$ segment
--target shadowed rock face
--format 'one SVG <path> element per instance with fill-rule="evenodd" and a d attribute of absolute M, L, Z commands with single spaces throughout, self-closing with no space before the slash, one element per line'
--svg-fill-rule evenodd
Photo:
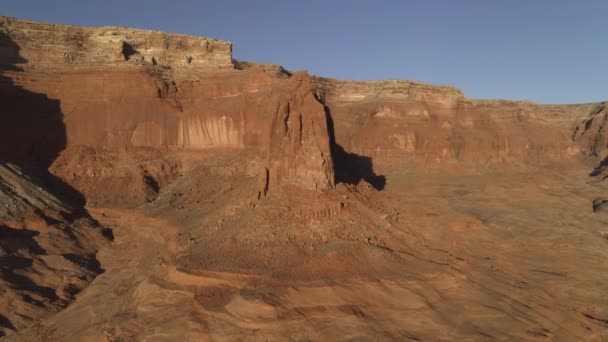
<path fill-rule="evenodd" d="M 602 290 L 607 283 L 606 210 L 607 149 L 605 104 L 541 105 L 530 102 L 469 99 L 456 88 L 408 81 L 340 81 L 232 59 L 230 43 L 214 39 L 116 27 L 86 28 L 23 21 L 0 17 L 0 116 L 0 200 L 0 237 L 2 277 L 0 296 L 0 329 L 18 340 L 136 340 L 168 338 L 183 340 L 225 339 L 282 340 L 392 339 L 399 340 L 606 340 L 608 303 Z M 113 228 L 116 239 L 110 247 L 102 243 L 110 234 L 101 225 Z"/>
<path fill-rule="evenodd" d="M 48 172 L 49 166 L 66 147 L 65 127 L 59 101 L 16 85 L 10 77 L 0 75 L 0 101 L 1 105 L 0 116 L 3 123 L 0 128 L 0 337 L 29 325 L 34 321 L 67 306 L 84 287 L 103 271 L 95 257 L 95 253 L 111 236 L 111 231 L 102 227 L 88 215 L 82 206 L 82 195 L 58 178 Z M 9 38 L 6 33 L 0 31 L 0 72 L 10 72 L 18 77 L 25 71 L 20 67 L 28 62 L 20 53 L 20 47 Z"/>
<path fill-rule="evenodd" d="M 46 170 L 59 154 L 66 147 L 66 139 L 62 113 L 58 100 L 50 99 L 44 94 L 31 92 L 17 85 L 10 77 L 0 76 L 1 91 L 0 98 L 2 105 L 2 119 L 4 123 L 0 129 L 0 162 L 5 163 L 9 162 L 22 164 L 28 162 L 36 162 Z M 4 33 L 0 31 L 0 70 L 14 72 L 17 76 L 23 71 L 17 65 L 22 65 L 28 62 L 20 54 L 20 47 Z"/>
<path fill-rule="evenodd" d="M 89 216 L 82 208 L 74 207 L 51 193 L 45 181 L 16 166 L 2 163 L 0 167 L 0 254 L 0 318 L 0 336 L 24 327 L 29 326 L 32 322 L 64 308 L 75 299 L 75 295 L 88 285 L 98 274 L 103 272 L 95 256 L 99 248 L 111 240 L 111 231 L 103 227 Z"/>
<path fill-rule="evenodd" d="M 598 104 L 590 111 L 589 115 L 578 124 L 574 129 L 572 138 L 581 153 L 590 157 L 597 157 L 601 159 L 608 157 L 608 103 L 604 102 Z"/>

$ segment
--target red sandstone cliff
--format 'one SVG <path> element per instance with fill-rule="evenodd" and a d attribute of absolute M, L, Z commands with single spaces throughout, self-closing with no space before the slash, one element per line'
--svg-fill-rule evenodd
<path fill-rule="evenodd" d="M 538 163 L 573 158 L 578 153 L 570 138 L 573 126 L 591 110 L 594 104 L 574 105 L 539 105 L 535 103 L 493 100 L 469 100 L 457 89 L 447 86 L 437 86 L 407 81 L 344 81 L 314 77 L 318 93 L 333 118 L 336 143 L 347 150 L 372 157 L 384 171 L 394 165 L 407 165 L 411 167 L 422 164 L 432 168 L 446 168 L 505 164 Z"/>
<path fill-rule="evenodd" d="M 256 148 L 267 163 L 260 168 L 260 174 L 268 172 L 270 185 L 294 184 L 309 189 L 330 189 L 333 185 L 333 171 L 325 115 L 322 105 L 314 98 L 312 81 L 307 74 L 301 73 L 288 78 L 277 76 L 262 66 L 234 67 L 232 60 L 230 43 L 212 39 L 114 27 L 88 28 L 27 22 L 3 17 L 0 23 L 3 44 L 0 63 L 12 66 L 3 71 L 4 88 L 21 89 L 46 96 L 53 105 L 53 109 L 31 108 L 30 122 L 18 122 L 23 116 L 9 114 L 21 110 L 18 96 L 4 89 L 1 101 L 9 106 L 5 115 L 9 124 L 3 127 L 32 127 L 24 130 L 8 129 L 2 140 L 3 154 L 13 159 L 25 159 L 44 154 L 47 164 L 63 151 L 76 151 L 62 156 L 52 169 L 87 193 L 85 181 L 80 186 L 77 179 L 85 177 L 112 178 L 116 175 L 100 174 L 101 166 L 90 160 L 87 169 L 64 169 L 74 159 L 83 146 L 115 153 L 136 147 L 192 149 L 217 148 Z M 50 125 L 38 120 L 39 115 L 53 121 L 56 137 L 48 137 L 48 145 L 40 140 L 38 131 Z M 127 174 L 123 176 L 124 182 L 133 182 Z"/>
<path fill-rule="evenodd" d="M 60 152 L 75 146 L 83 146 L 115 152 L 136 147 L 149 147 L 157 149 L 246 148 L 258 149 L 265 161 L 260 170 L 260 177 L 277 184 L 294 184 L 311 189 L 328 189 L 333 186 L 334 176 L 331 154 L 343 164 L 347 154 L 375 159 L 376 167 L 384 171 L 396 165 L 423 165 L 439 168 L 452 166 L 536 163 L 573 158 L 581 149 L 571 139 L 573 127 L 591 110 L 592 105 L 552 106 L 523 102 L 469 100 L 456 88 L 405 81 L 340 81 L 299 73 L 292 75 L 277 67 L 233 61 L 230 43 L 213 39 L 115 27 L 86 28 L 21 21 L 3 17 L 0 22 L 4 42 L 0 62 L 14 67 L 3 71 L 5 83 L 48 97 L 57 113 L 53 123 L 30 124 L 33 140 L 32 144 L 16 144 L 15 130 L 5 131 L 4 154 L 45 154 L 50 161 Z M 41 152 L 38 136 L 50 134 L 35 131 L 51 124 L 64 127 L 65 137 L 46 137 L 52 141 L 61 140 L 55 151 Z M 75 179 L 84 176 L 60 168 L 71 163 L 66 156 L 53 169 L 62 176 Z M 14 105 L 15 94 L 4 91 L 3 104 Z M 161 172 L 155 178 L 172 177 Z M 85 172 L 92 173 L 93 162 Z"/>

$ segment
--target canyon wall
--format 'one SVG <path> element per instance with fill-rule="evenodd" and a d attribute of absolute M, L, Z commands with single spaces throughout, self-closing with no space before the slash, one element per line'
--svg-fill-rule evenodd
<path fill-rule="evenodd" d="M 541 105 L 526 101 L 476 100 L 467 99 L 458 89 L 448 86 L 436 86 L 408 81 L 345 81 L 317 77 L 313 80 L 317 86 L 317 96 L 322 100 L 332 117 L 336 143 L 343 150 L 373 158 L 376 164 L 384 170 L 405 165 L 414 168 L 418 165 L 426 169 L 473 168 L 547 162 L 571 159 L 581 153 L 572 136 L 573 128 L 584 119 L 596 104 L 568 105 Z"/>
<path fill-rule="evenodd" d="M 5 104 L 2 117 L 7 123 L 2 140 L 2 155 L 11 160 L 43 159 L 42 167 L 51 166 L 52 171 L 73 181 L 93 176 L 108 179 L 98 171 L 104 167 L 90 158 L 86 169 L 67 170 L 67 165 L 75 165 L 74 160 L 88 159 L 78 155 L 88 147 L 113 153 L 140 148 L 196 150 L 214 148 L 259 150 L 259 156 L 263 163 L 259 174 L 269 174 L 264 188 L 293 184 L 308 189 L 329 190 L 333 185 L 333 170 L 323 106 L 314 98 L 312 82 L 306 72 L 288 77 L 264 66 L 251 65 L 243 66 L 232 62 L 231 43 L 214 39 L 115 27 L 89 28 L 28 22 L 2 17 L 0 21 L 0 63 L 3 67 L 0 101 Z M 44 97 L 46 107 L 28 105 L 17 93 L 21 90 Z M 54 136 L 46 137 L 49 128 Z M 132 181 L 123 177 L 125 184 Z"/>
<path fill-rule="evenodd" d="M 530 102 L 469 99 L 456 88 L 401 80 L 375 81 L 344 81 L 308 75 L 304 72 L 290 73 L 276 65 L 265 65 L 233 60 L 229 42 L 207 38 L 115 27 L 87 28 L 22 21 L 2 16 L 0 20 L 0 62 L 2 69 L 0 102 L 4 103 L 1 152 L 4 160 L 40 160 L 42 165 L 87 193 L 86 184 L 110 181 L 125 184 L 147 184 L 147 176 L 162 186 L 179 173 L 179 165 L 173 165 L 165 158 L 160 166 L 151 167 L 135 162 L 130 171 L 117 174 L 101 165 L 102 155 L 126 153 L 136 149 L 151 149 L 165 155 L 174 151 L 221 149 L 232 150 L 254 149 L 258 151 L 262 193 L 273 187 L 291 184 L 308 189 L 330 190 L 336 181 L 355 183 L 362 179 L 381 182 L 380 173 L 413 170 L 472 170 L 573 160 L 588 154 L 591 142 L 602 139 L 575 127 L 591 127 L 600 132 L 599 119 L 589 119 L 596 104 L 570 105 L 541 105 Z M 140 191 L 136 204 L 150 195 Z M 100 159 L 81 155 L 83 151 Z"/>
<path fill-rule="evenodd" d="M 10 38 L 14 43 L 20 46 L 19 56 L 23 59 L 30 62 L 28 67 L 41 69 L 54 68 L 65 68 L 71 70 L 82 67 L 92 67 L 103 68 L 109 66 L 113 68 L 126 68 L 136 65 L 147 64 L 161 69 L 184 68 L 189 70 L 208 69 L 214 70 L 232 68 L 231 42 L 208 38 L 118 27 L 86 28 L 68 25 L 59 25 L 17 20 L 6 17 L 0 17 L 0 31 Z M 4 46 L 0 53 L 2 63 L 6 62 L 5 57 L 16 54 Z"/>

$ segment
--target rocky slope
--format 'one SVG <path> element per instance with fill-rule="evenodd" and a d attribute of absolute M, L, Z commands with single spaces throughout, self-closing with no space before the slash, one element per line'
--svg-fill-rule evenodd
<path fill-rule="evenodd" d="M 400 80 L 378 81 L 343 81 L 283 70 L 280 66 L 232 60 L 230 43 L 212 39 L 117 27 L 87 28 L 39 23 L 0 17 L 0 173 L 2 202 L 31 209 L 4 212 L 3 254 L 15 263 L 4 263 L 0 299 L 22 311 L 0 310 L 0 325 L 14 340 L 125 340 L 164 339 L 203 340 L 325 340 L 329 339 L 462 340 L 602 340 L 608 337 L 608 304 L 601 291 L 608 286 L 606 231 L 606 104 L 541 105 L 530 102 L 469 99 L 456 88 Z M 117 240 L 104 244 L 103 227 L 111 227 Z M 30 280 L 16 283 L 15 273 Z"/>
<path fill-rule="evenodd" d="M 96 258 L 97 250 L 112 239 L 111 231 L 103 227 L 89 216 L 84 210 L 74 207 L 48 192 L 42 179 L 25 173 L 22 169 L 14 165 L 0 164 L 0 266 L 1 270 L 0 285 L 0 336 L 12 331 L 23 328 L 52 313 L 62 310 L 75 299 L 76 294 L 83 290 L 103 270 Z"/>

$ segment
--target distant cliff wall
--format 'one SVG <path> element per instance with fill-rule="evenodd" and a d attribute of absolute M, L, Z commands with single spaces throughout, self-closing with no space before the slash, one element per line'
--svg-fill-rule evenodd
<path fill-rule="evenodd" d="M 316 92 L 332 119 L 335 141 L 342 150 L 372 159 L 375 166 L 382 172 L 403 168 L 407 170 L 419 167 L 425 170 L 437 168 L 446 170 L 469 167 L 473 170 L 485 167 L 542 163 L 571 159 L 579 154 L 579 148 L 573 144 L 571 137 L 574 126 L 586 116 L 595 104 L 567 105 L 542 105 L 527 101 L 485 100 L 472 100 L 467 98 L 456 88 L 449 86 L 438 86 L 403 80 L 371 81 L 347 81 L 315 77 Z"/>

